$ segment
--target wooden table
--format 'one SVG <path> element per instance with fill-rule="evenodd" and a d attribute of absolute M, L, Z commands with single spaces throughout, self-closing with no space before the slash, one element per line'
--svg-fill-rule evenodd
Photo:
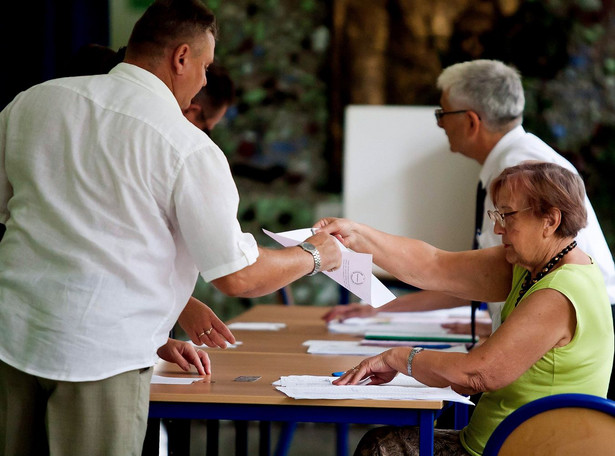
<path fill-rule="evenodd" d="M 445 406 L 445 402 L 438 400 L 294 400 L 276 390 L 272 383 L 282 376 L 297 374 L 322 375 L 330 376 L 332 372 L 346 370 L 359 363 L 365 356 L 317 355 L 307 354 L 302 342 L 309 339 L 325 339 L 344 340 L 353 339 L 353 336 L 329 334 L 325 323 L 319 318 L 327 309 L 315 307 L 279 306 L 257 306 L 231 321 L 256 322 L 284 322 L 288 327 L 278 331 L 255 331 L 239 330 L 233 331 L 237 339 L 244 343 L 233 349 L 208 349 L 212 363 L 212 374 L 204 378 L 192 373 L 185 373 L 175 365 L 160 361 L 154 370 L 157 375 L 186 377 L 193 376 L 197 381 L 190 385 L 152 385 L 150 397 L 150 418 L 213 419 L 298 422 L 316 422 L 409 425 L 420 425 L 420 455 L 433 455 L 433 422 Z M 240 376 L 259 376 L 255 382 L 239 382 L 234 380 Z"/>
<path fill-rule="evenodd" d="M 277 331 L 232 330 L 235 338 L 243 343 L 235 349 L 242 352 L 246 351 L 268 353 L 307 353 L 307 347 L 301 345 L 307 340 L 358 340 L 356 336 L 341 334 L 333 334 L 328 332 L 326 323 L 320 318 L 330 309 L 314 306 L 259 305 L 252 308 L 226 323 L 243 322 L 262 322 L 283 323 L 287 326 Z"/>

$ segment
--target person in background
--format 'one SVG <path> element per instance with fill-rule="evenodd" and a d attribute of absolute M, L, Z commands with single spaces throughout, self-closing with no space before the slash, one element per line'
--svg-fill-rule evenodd
<path fill-rule="evenodd" d="M 227 69 L 215 61 L 207 67 L 207 83 L 195 96 L 188 107 L 182 110 L 189 121 L 209 135 L 215 126 L 220 122 L 235 99 L 235 87 Z M 121 47 L 117 52 L 109 47 L 93 43 L 89 43 L 78 50 L 72 60 L 70 67 L 70 76 L 92 75 L 108 73 L 113 67 L 124 60 L 126 51 L 126 46 Z"/>
<path fill-rule="evenodd" d="M 214 62 L 207 70 L 207 85 L 202 88 L 192 100 L 189 107 L 184 110 L 184 114 L 189 121 L 209 135 L 213 129 L 221 120 L 229 107 L 234 102 L 235 90 L 234 84 L 227 71 L 223 66 Z"/>
<path fill-rule="evenodd" d="M 268 294 L 303 276 L 340 267 L 341 254 L 334 237 L 319 232 L 300 246 L 269 250 L 258 246 L 252 234 L 242 232 L 237 216 L 239 197 L 225 156 L 211 139 L 187 120 L 182 112 L 206 82 L 206 69 L 214 60 L 216 25 L 214 14 L 198 0 L 154 0 L 134 26 L 123 61 L 107 74 L 54 79 L 21 92 L 0 114 L 0 222 L 7 226 L 0 249 L 0 452 L 7 456 L 19 454 L 91 454 L 140 455 L 149 407 L 149 386 L 157 350 L 168 342 L 168 333 L 188 303 L 198 274 L 227 295 L 251 297 Z M 194 331 L 200 340 L 213 342 L 225 338 L 214 318 L 204 318 Z M 187 362 L 205 363 L 202 371 L 211 372 L 208 359 L 197 356 Z"/>
<path fill-rule="evenodd" d="M 235 99 L 235 85 L 226 68 L 222 65 L 214 61 L 207 69 L 206 84 L 194 97 L 188 107 L 183 110 L 184 115 L 189 121 L 208 135 L 210 135 L 215 126 L 220 122 Z M 104 71 L 98 71 L 99 73 L 107 72 L 116 64 L 124 60 L 126 47 L 121 47 L 115 55 L 114 59 L 109 60 L 107 51 L 97 50 L 98 56 L 96 56 L 103 65 Z M 109 48 L 105 48 L 112 52 Z"/>
<path fill-rule="evenodd" d="M 467 353 L 456 353 L 410 347 L 398 347 L 364 360 L 333 383 L 339 385 L 354 384 L 371 377 L 371 384 L 387 383 L 399 373 L 408 374 L 427 386 L 450 387 L 463 395 L 482 393 L 468 425 L 461 431 L 435 429 L 435 455 L 481 455 L 491 434 L 502 420 L 516 409 L 533 400 L 558 393 L 582 393 L 606 397 L 614 352 L 613 329 L 610 303 L 602 275 L 594 259 L 577 245 L 576 236 L 587 221 L 583 182 L 578 175 L 556 164 L 540 162 L 528 162 L 506 169 L 491 182 L 490 191 L 493 208 L 488 211 L 494 231 L 501 239 L 499 246 L 463 252 L 446 252 L 420 241 L 384 233 L 368 226 L 342 219 L 322 219 L 314 227 L 336 236 L 352 251 L 373 254 L 373 262 L 400 280 L 426 290 L 440 291 L 459 298 L 497 302 L 505 299 L 501 324 L 485 342 Z M 417 427 L 383 427 L 369 432 L 360 442 L 354 455 L 416 455 L 418 446 Z"/>
<path fill-rule="evenodd" d="M 435 113 L 437 123 L 446 133 L 451 151 L 475 160 L 482 165 L 477 200 L 477 224 L 474 242 L 474 248 L 484 248 L 499 245 L 500 239 L 491 229 L 487 210 L 493 209 L 490 195 L 486 190 L 503 169 L 530 160 L 546 161 L 558 164 L 573 172 L 578 174 L 574 166 L 537 137 L 525 131 L 522 125 L 525 100 L 520 74 L 516 69 L 497 60 L 475 60 L 452 65 L 444 69 L 437 80 L 437 85 L 441 92 L 440 107 Z M 352 317 L 367 317 L 379 312 L 420 311 L 470 305 L 469 301 L 435 291 L 420 291 L 407 294 L 377 309 L 368 305 L 354 304 L 337 306 L 323 316 L 326 321 L 341 320 Z M 579 232 L 576 239 L 580 247 L 590 255 L 598 265 L 603 275 L 610 301 L 615 304 L 615 267 L 612 256 L 590 201 L 585 197 L 585 206 L 588 216 L 587 226 Z M 494 329 L 499 325 L 502 303 L 488 303 Z M 453 325 L 448 325 L 452 331 L 469 333 L 468 325 Z M 479 335 L 490 335 L 492 328 L 488 326 L 477 329 Z M 609 398 L 615 398 L 615 388 L 610 387 Z"/>

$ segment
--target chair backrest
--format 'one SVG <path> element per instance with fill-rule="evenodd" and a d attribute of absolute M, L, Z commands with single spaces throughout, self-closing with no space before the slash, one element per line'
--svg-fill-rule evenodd
<path fill-rule="evenodd" d="M 482 456 L 531 455 L 547 456 L 552 455 L 562 456 L 573 455 L 598 455 L 615 454 L 615 401 L 587 394 L 559 394 L 538 399 L 522 406 L 503 420 L 491 436 Z"/>

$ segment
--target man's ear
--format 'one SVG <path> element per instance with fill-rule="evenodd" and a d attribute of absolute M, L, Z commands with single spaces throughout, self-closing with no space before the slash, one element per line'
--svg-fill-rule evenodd
<path fill-rule="evenodd" d="M 469 110 L 464 114 L 469 117 L 470 122 L 469 127 L 472 134 L 473 134 L 477 133 L 480 125 L 481 119 L 479 115 L 475 112 L 471 110 Z"/>
<path fill-rule="evenodd" d="M 190 52 L 190 47 L 187 43 L 183 43 L 176 47 L 173 53 L 173 67 L 177 74 L 183 74 L 185 69 L 186 59 Z"/>

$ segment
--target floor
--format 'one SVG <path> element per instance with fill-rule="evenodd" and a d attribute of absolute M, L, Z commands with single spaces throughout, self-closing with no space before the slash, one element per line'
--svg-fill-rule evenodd
<path fill-rule="evenodd" d="M 287 456 L 341 456 L 336 454 L 336 428 L 334 424 L 324 423 L 298 423 L 295 431 L 292 440 Z M 221 421 L 219 437 L 219 456 L 235 456 L 235 429 L 233 421 Z M 190 456 L 206 456 L 206 423 L 202 421 L 193 421 L 191 427 Z M 349 444 L 347 455 L 351 455 L 362 436 L 374 426 L 362 425 L 351 425 L 349 430 L 348 439 Z M 259 455 L 259 428 L 257 422 L 250 422 L 248 428 L 248 455 Z M 271 455 L 275 454 L 276 446 L 281 428 L 280 423 L 271 423 Z M 170 455 L 166 447 L 167 443 L 166 434 L 162 428 L 160 443 L 160 451 L 159 456 L 183 456 L 181 455 Z"/>

